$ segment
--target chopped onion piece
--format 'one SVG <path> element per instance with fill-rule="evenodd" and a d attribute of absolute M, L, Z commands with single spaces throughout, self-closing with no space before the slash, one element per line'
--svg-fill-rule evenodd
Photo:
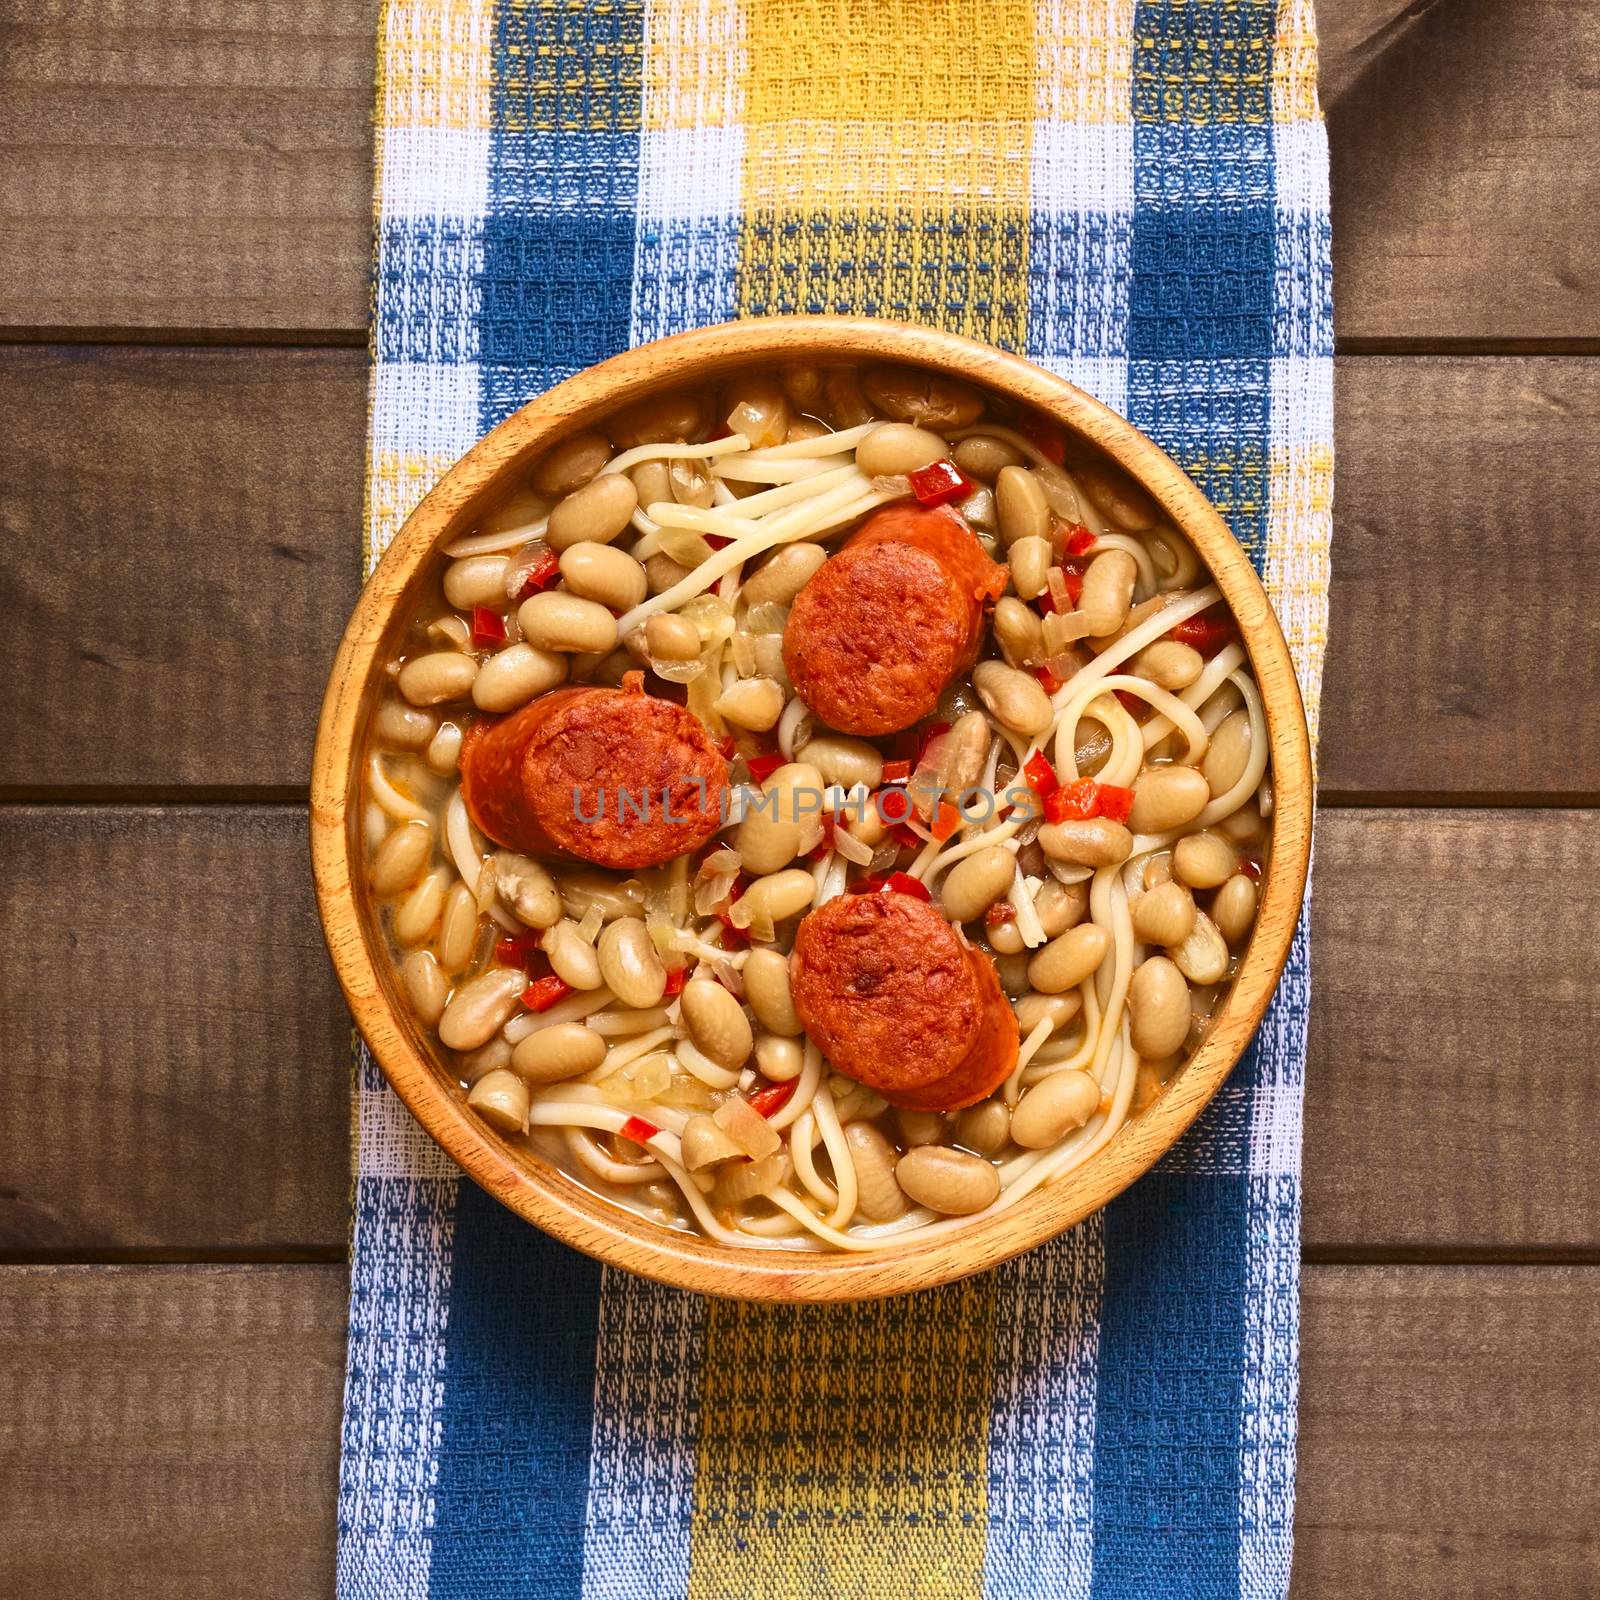
<path fill-rule="evenodd" d="M 1045 648 L 1052 655 L 1079 639 L 1089 637 L 1090 625 L 1086 614 L 1080 611 L 1073 611 L 1065 614 L 1054 613 L 1044 617 L 1042 630 Z"/>
<path fill-rule="evenodd" d="M 720 958 L 710 964 L 719 982 L 741 1001 L 745 995 L 745 985 L 740 969 L 725 958 Z"/>
<path fill-rule="evenodd" d="M 782 1147 L 782 1140 L 764 1117 L 742 1098 L 733 1098 L 723 1103 L 713 1115 L 713 1119 L 745 1156 L 753 1160 L 760 1160 L 776 1153 Z"/>
<path fill-rule="evenodd" d="M 1034 897 L 1039 885 L 1039 880 L 1025 877 L 1019 863 L 1015 869 L 1010 898 L 1016 913 L 1017 930 L 1025 945 L 1032 950 L 1048 942 L 1034 903 Z"/>
<path fill-rule="evenodd" d="M 726 901 L 736 880 L 739 867 L 729 870 L 706 873 L 704 869 L 697 875 L 693 891 L 693 904 L 696 915 L 703 917 L 714 915 Z"/>
<path fill-rule="evenodd" d="M 577 933 L 585 942 L 592 945 L 598 936 L 604 923 L 604 914 L 599 904 L 594 902 L 588 909 L 577 925 Z"/>
<path fill-rule="evenodd" d="M 836 827 L 832 837 L 833 847 L 836 852 L 855 865 L 871 867 L 874 859 L 874 850 L 863 841 L 857 838 L 844 827 Z"/>
<path fill-rule="evenodd" d="M 650 657 L 650 670 L 666 681 L 684 684 L 689 684 L 702 676 L 706 669 L 706 662 L 702 656 L 689 660 L 672 660 Z"/>
<path fill-rule="evenodd" d="M 787 704 L 780 718 L 777 729 L 777 736 L 780 749 L 786 761 L 794 762 L 796 750 L 809 740 L 814 722 L 808 707 L 797 694 Z"/>
<path fill-rule="evenodd" d="M 702 535 L 690 529 L 663 526 L 657 537 L 659 550 L 683 567 L 691 569 L 698 567 L 710 558 L 713 550 Z"/>
<path fill-rule="evenodd" d="M 741 679 L 750 678 L 757 674 L 757 662 L 754 638 L 746 628 L 736 628 L 731 638 L 731 652 L 736 672 Z"/>
<path fill-rule="evenodd" d="M 1047 864 L 1053 876 L 1060 882 L 1066 885 L 1087 881 L 1093 877 L 1095 869 L 1092 867 L 1049 860 Z"/>
<path fill-rule="evenodd" d="M 1060 565 L 1052 564 L 1047 571 L 1047 586 L 1055 611 L 1064 613 L 1072 607 L 1063 569 Z"/>
<path fill-rule="evenodd" d="M 462 618 L 452 613 L 437 618 L 428 625 L 427 631 L 430 637 L 436 641 L 446 641 L 458 650 L 465 650 L 471 645 L 471 635 L 469 627 Z"/>
<path fill-rule="evenodd" d="M 749 607 L 746 618 L 747 625 L 753 634 L 782 634 L 787 624 L 790 608 L 775 601 L 765 601 Z"/>

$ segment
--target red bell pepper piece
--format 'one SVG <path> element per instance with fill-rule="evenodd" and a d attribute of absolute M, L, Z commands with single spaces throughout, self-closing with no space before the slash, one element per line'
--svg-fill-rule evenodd
<path fill-rule="evenodd" d="M 947 722 L 933 722 L 918 734 L 912 759 L 909 768 L 913 773 L 921 763 L 929 747 L 934 740 L 949 732 L 951 724 Z"/>
<path fill-rule="evenodd" d="M 1052 765 L 1041 751 L 1035 751 L 1024 764 L 1023 773 L 1028 785 L 1043 799 L 1047 799 L 1060 787 L 1057 775 Z M 1049 669 L 1039 669 L 1045 673 Z"/>
<path fill-rule="evenodd" d="M 1055 671 L 1048 666 L 1042 665 L 1035 669 L 1035 674 L 1048 695 L 1052 695 L 1065 685 L 1068 680 L 1059 676 Z"/>
<path fill-rule="evenodd" d="M 919 880 L 904 872 L 897 871 L 889 874 L 884 887 L 885 891 L 906 894 L 926 902 L 931 900 L 931 895 L 927 886 Z"/>
<path fill-rule="evenodd" d="M 1044 800 L 1045 819 L 1052 824 L 1068 820 L 1084 820 L 1095 816 L 1099 785 L 1091 778 L 1083 777 L 1062 786 Z"/>
<path fill-rule="evenodd" d="M 992 928 L 1015 920 L 1017 912 L 1014 906 L 1008 901 L 999 901 L 988 908 L 984 915 L 985 924 Z"/>
<path fill-rule="evenodd" d="M 941 459 L 909 474 L 908 479 L 914 495 L 922 506 L 933 507 L 968 497 L 977 486 L 951 460 Z"/>
<path fill-rule="evenodd" d="M 731 536 L 708 533 L 702 535 L 708 545 L 713 551 L 722 549 L 733 542 Z"/>
<path fill-rule="evenodd" d="M 1147 703 L 1142 697 L 1130 691 L 1118 689 L 1114 693 L 1116 698 L 1123 707 L 1131 713 L 1137 716 L 1142 714 L 1146 710 Z"/>
<path fill-rule="evenodd" d="M 814 862 L 820 861 L 834 848 L 833 837 L 837 824 L 833 813 L 825 811 L 818 816 L 822 829 L 822 836 L 817 846 L 808 853 L 807 859 Z"/>
<path fill-rule="evenodd" d="M 882 781 L 887 784 L 905 782 L 911 776 L 912 764 L 909 760 L 894 760 L 883 763 Z"/>
<path fill-rule="evenodd" d="M 547 550 L 538 557 L 536 563 L 529 571 L 520 590 L 515 598 L 520 601 L 551 586 L 560 577 L 559 560 L 555 553 Z"/>
<path fill-rule="evenodd" d="M 630 1116 L 625 1122 L 620 1130 L 621 1136 L 639 1144 L 644 1144 L 661 1132 L 660 1128 L 637 1116 Z"/>
<path fill-rule="evenodd" d="M 1237 626 L 1224 605 L 1220 602 L 1176 625 L 1171 631 L 1171 637 L 1194 648 L 1205 658 L 1213 657 L 1237 637 Z"/>
<path fill-rule="evenodd" d="M 936 802 L 934 819 L 930 827 L 930 832 L 935 840 L 942 843 L 949 839 L 961 826 L 963 818 L 959 805 L 941 795 Z"/>
<path fill-rule="evenodd" d="M 1073 556 L 1081 556 L 1090 550 L 1097 541 L 1097 535 L 1085 526 L 1080 524 L 1067 524 L 1064 546 L 1067 553 Z"/>
<path fill-rule="evenodd" d="M 471 639 L 475 647 L 482 648 L 506 640 L 507 630 L 503 618 L 491 609 L 476 605 L 472 610 Z"/>
<path fill-rule="evenodd" d="M 681 994 L 687 981 L 688 972 L 687 964 L 667 974 L 664 992 L 664 997 L 670 998 Z"/>
<path fill-rule="evenodd" d="M 770 1085 L 756 1091 L 748 1097 L 748 1104 L 765 1118 L 769 1118 L 782 1108 L 792 1097 L 796 1088 L 796 1081 Z"/>
<path fill-rule="evenodd" d="M 848 892 L 852 894 L 875 894 L 883 891 L 887 883 L 887 879 L 881 875 L 870 875 L 848 886 Z"/>
<path fill-rule="evenodd" d="M 763 783 L 779 768 L 785 764 L 785 758 L 780 754 L 749 756 L 746 761 L 751 780 L 756 783 Z"/>
<path fill-rule="evenodd" d="M 905 788 L 890 786 L 879 790 L 873 796 L 873 802 L 881 819 L 886 823 L 892 825 L 906 822 L 912 811 L 911 801 Z"/>
<path fill-rule="evenodd" d="M 547 1011 L 575 991 L 563 980 L 554 974 L 532 981 L 521 997 L 523 1005 L 533 1012 L 540 1013 Z"/>
<path fill-rule="evenodd" d="M 496 943 L 494 950 L 494 959 L 498 964 L 527 969 L 531 961 L 540 955 L 541 933 L 536 930 L 503 938 Z"/>
<path fill-rule="evenodd" d="M 1135 792 L 1129 787 L 1101 784 L 1097 788 L 1097 815 L 1125 824 L 1131 812 Z"/>
<path fill-rule="evenodd" d="M 723 947 L 732 950 L 747 948 L 751 941 L 749 932 L 736 926 L 732 921 L 729 912 L 725 910 L 717 913 L 718 920 L 723 928 Z"/>
<path fill-rule="evenodd" d="M 1049 460 L 1058 467 L 1064 464 L 1066 452 L 1066 439 L 1064 431 L 1054 421 L 1033 413 L 1028 413 L 1021 420 L 1019 430 Z"/>

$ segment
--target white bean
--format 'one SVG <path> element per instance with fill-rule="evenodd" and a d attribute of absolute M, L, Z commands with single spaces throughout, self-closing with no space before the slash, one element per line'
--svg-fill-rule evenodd
<path fill-rule="evenodd" d="M 568 670 L 567 657 L 520 641 L 494 654 L 482 665 L 472 686 L 472 699 L 480 709 L 493 713 L 505 712 L 521 706 L 564 681 Z"/>
<path fill-rule="evenodd" d="M 1000 661 L 990 660 L 979 663 L 972 673 L 973 686 L 986 707 L 1005 726 L 1031 739 L 1050 727 L 1053 717 L 1051 702 L 1037 678 Z"/>
<path fill-rule="evenodd" d="M 757 875 L 767 875 L 789 865 L 800 852 L 803 840 L 816 837 L 823 784 L 819 769 L 809 762 L 794 762 L 777 769 L 763 786 L 759 805 L 752 801 L 735 837 L 735 847 L 748 871 Z"/>
<path fill-rule="evenodd" d="M 1020 466 L 1004 466 L 998 474 L 995 487 L 996 508 L 1001 537 L 1007 548 L 1026 537 L 1049 538 L 1052 514 L 1042 486 L 1035 474 Z"/>
<path fill-rule="evenodd" d="M 1127 859 L 1132 849 L 1133 837 L 1128 828 L 1110 818 L 1097 817 L 1044 824 L 1036 837 L 1046 856 L 1063 863 L 1096 867 L 1116 864 Z"/>
<path fill-rule="evenodd" d="M 1134 972 L 1128 992 L 1131 1043 L 1140 1056 L 1149 1059 L 1160 1059 L 1181 1048 L 1187 1036 L 1191 1012 L 1188 988 L 1183 974 L 1173 961 L 1163 956 L 1154 956 L 1143 962 Z"/>
<path fill-rule="evenodd" d="M 935 433 L 908 423 L 887 423 L 879 426 L 861 440 L 856 449 L 856 465 L 869 477 L 909 474 L 942 459 L 946 453 L 946 442 Z"/>
<path fill-rule="evenodd" d="M 455 973 L 464 968 L 470 960 L 476 939 L 478 915 L 474 894 L 466 884 L 458 882 L 447 894 L 438 946 L 440 960 L 446 973 Z"/>
<path fill-rule="evenodd" d="M 776 681 L 767 677 L 752 677 L 734 682 L 716 701 L 714 709 L 726 721 L 734 726 L 754 731 L 767 731 L 777 723 L 785 705 L 784 691 Z"/>
<path fill-rule="evenodd" d="M 863 783 L 868 789 L 876 789 L 882 779 L 883 753 L 867 740 L 838 734 L 824 734 L 808 740 L 799 752 L 801 759 L 817 769 L 825 785 L 836 785 L 848 789 Z"/>
<path fill-rule="evenodd" d="M 506 600 L 505 582 L 510 560 L 509 556 L 493 554 L 454 560 L 443 575 L 443 590 L 446 600 L 458 610 L 468 610 L 476 606 L 501 606 Z"/>
<path fill-rule="evenodd" d="M 1013 584 L 1018 596 L 1025 600 L 1031 600 L 1042 594 L 1047 587 L 1048 571 L 1054 560 L 1053 546 L 1047 538 L 1029 535 L 1019 539 L 1010 547 L 1009 560 Z"/>
<path fill-rule="evenodd" d="M 409 952 L 401 965 L 401 973 L 409 1001 L 421 1021 L 428 1026 L 436 1025 L 445 1007 L 449 989 L 448 982 L 431 952 L 423 950 Z"/>
<path fill-rule="evenodd" d="M 696 659 L 702 651 L 702 642 L 698 627 L 690 618 L 673 613 L 661 613 L 647 619 L 644 630 L 646 647 L 649 657 L 666 661 L 688 661 Z"/>
<path fill-rule="evenodd" d="M 975 1155 L 940 1145 L 929 1144 L 915 1147 L 900 1158 L 896 1167 L 896 1176 L 902 1190 L 915 1202 L 946 1215 L 969 1215 L 984 1209 L 998 1198 L 1000 1190 L 999 1173 L 989 1162 Z"/>
<path fill-rule="evenodd" d="M 547 930 L 562 918 L 563 911 L 562 897 L 549 870 L 540 863 L 516 852 L 500 850 L 491 857 L 497 895 L 519 920 L 529 927 Z"/>
<path fill-rule="evenodd" d="M 523 602 L 518 611 L 518 622 L 527 643 L 542 650 L 570 653 L 606 653 L 617 644 L 616 620 L 604 606 L 565 591 L 556 590 L 537 593 Z M 620 481 L 614 477 L 601 481 Z"/>
<path fill-rule="evenodd" d="M 991 1157 L 998 1155 L 1011 1140 L 1011 1113 L 1002 1099 L 990 1099 L 963 1110 L 957 1117 L 956 1136 L 958 1143 L 984 1156 Z"/>
<path fill-rule="evenodd" d="M 1004 846 L 988 846 L 957 863 L 945 877 L 940 894 L 942 907 L 946 916 L 954 923 L 966 923 L 980 916 L 1007 894 L 1015 879 L 1015 857 Z"/>
<path fill-rule="evenodd" d="M 435 871 L 424 877 L 414 888 L 396 911 L 393 924 L 396 941 L 406 947 L 420 945 L 429 938 L 438 923 L 444 904 L 446 884 L 444 873 Z"/>
<path fill-rule="evenodd" d="M 1181 944 L 1193 929 L 1196 910 L 1192 894 L 1181 882 L 1169 881 L 1145 892 L 1131 903 L 1130 914 L 1133 930 L 1137 938 L 1146 943 L 1169 947 Z"/>
<path fill-rule="evenodd" d="M 870 1220 L 876 1222 L 888 1221 L 903 1214 L 906 1208 L 905 1197 L 896 1176 L 896 1153 L 883 1133 L 870 1122 L 854 1121 L 845 1126 L 844 1136 L 856 1177 L 859 1211 Z"/>
<path fill-rule="evenodd" d="M 1138 834 L 1156 834 L 1184 826 L 1193 821 L 1209 802 L 1212 794 L 1202 773 L 1193 767 L 1166 765 L 1148 768 L 1136 777 L 1132 786 L 1134 797 L 1127 825 Z"/>
<path fill-rule="evenodd" d="M 1216 926 L 1204 912 L 1196 911 L 1194 925 L 1187 938 L 1170 952 L 1172 960 L 1182 974 L 1193 984 L 1203 987 L 1220 982 L 1227 974 L 1229 955 L 1227 944 Z"/>
<path fill-rule="evenodd" d="M 1052 1033 L 1058 1032 L 1076 1017 L 1082 1009 L 1082 996 L 1075 988 L 1061 994 L 1042 994 L 1030 991 L 1015 1002 L 1015 1009 L 1021 1034 L 1026 1037 L 1044 1020 L 1050 1020 Z"/>
<path fill-rule="evenodd" d="M 541 1028 L 520 1040 L 511 1054 L 511 1068 L 522 1078 L 531 1083 L 553 1083 L 579 1076 L 600 1066 L 607 1052 L 606 1039 L 582 1023 L 565 1023 Z"/>
<path fill-rule="evenodd" d="M 605 984 L 624 1005 L 640 1009 L 656 1005 L 663 998 L 666 982 L 665 968 L 645 923 L 638 918 L 624 917 L 605 925 L 597 942 L 599 969 Z"/>
<path fill-rule="evenodd" d="M 741 596 L 748 606 L 767 604 L 787 605 L 795 598 L 826 561 L 827 551 L 815 543 L 801 542 L 782 547 L 759 568 L 742 587 Z"/>
<path fill-rule="evenodd" d="M 1252 729 L 1248 712 L 1241 708 L 1225 718 L 1212 735 L 1201 767 L 1212 797 L 1223 795 L 1238 782 L 1249 760 L 1252 740 Z"/>
<path fill-rule="evenodd" d="M 492 1126 L 503 1133 L 526 1133 L 531 1096 L 527 1084 L 513 1073 L 504 1069 L 495 1069 L 482 1076 L 469 1090 L 467 1104 Z"/>
<path fill-rule="evenodd" d="M 788 1082 L 798 1078 L 803 1070 L 804 1049 L 795 1039 L 764 1032 L 756 1037 L 755 1050 L 757 1070 L 766 1078 L 775 1083 Z"/>
<path fill-rule="evenodd" d="M 1044 945 L 1028 960 L 1027 977 L 1033 988 L 1043 993 L 1058 994 L 1074 988 L 1099 969 L 1111 946 L 1110 934 L 1093 922 L 1078 925 Z"/>
<path fill-rule="evenodd" d="M 1099 1108 L 1101 1093 L 1100 1086 L 1090 1073 L 1076 1069 L 1051 1073 L 1025 1092 L 1011 1116 L 1011 1139 L 1022 1148 L 1042 1149 L 1058 1143 L 1068 1132 L 1084 1125 Z"/>
<path fill-rule="evenodd" d="M 566 496 L 594 479 L 611 456 L 611 447 L 605 435 L 593 430 L 586 430 L 570 437 L 553 447 L 530 473 L 532 485 L 545 497 Z"/>
<path fill-rule="evenodd" d="M 1101 637 L 1116 633 L 1128 618 L 1138 571 L 1134 558 L 1124 549 L 1110 549 L 1094 557 L 1085 573 L 1078 608 L 1086 620 L 1090 636 Z"/>
<path fill-rule="evenodd" d="M 1181 838 L 1173 848 L 1171 860 L 1172 874 L 1180 881 L 1193 889 L 1210 889 L 1223 884 L 1237 871 L 1238 855 L 1236 847 L 1227 839 L 1216 833 L 1204 831 Z"/>
<path fill-rule="evenodd" d="M 379 743 L 392 749 L 413 750 L 424 749 L 435 735 L 439 720 L 433 712 L 412 706 L 398 700 L 386 699 L 380 703 L 375 715 L 373 727 L 374 736 Z"/>
<path fill-rule="evenodd" d="M 627 527 L 638 504 L 637 490 L 632 480 L 622 473 L 613 473 L 595 479 L 565 497 L 551 510 L 545 538 L 551 548 L 560 552 L 581 542 L 610 543 Z"/>
<path fill-rule="evenodd" d="M 733 995 L 716 982 L 708 979 L 693 979 L 685 985 L 682 995 L 682 1014 L 693 1042 L 700 1051 L 719 1066 L 733 1070 L 743 1065 L 753 1049 L 753 1033 L 743 1009 Z"/>
<path fill-rule="evenodd" d="M 811 904 L 815 891 L 815 880 L 810 872 L 800 868 L 791 868 L 758 878 L 750 884 L 742 898 L 756 921 L 765 918 L 775 924 L 797 914 Z"/>
<path fill-rule="evenodd" d="M 472 657 L 457 651 L 426 653 L 408 660 L 398 674 L 397 685 L 402 695 L 415 706 L 428 706 L 466 697 L 470 692 L 478 671 L 478 664 Z"/>
<path fill-rule="evenodd" d="M 570 545 L 560 556 L 559 567 L 566 585 L 576 595 L 599 602 L 613 610 L 625 611 L 639 604 L 647 594 L 647 580 L 644 568 L 632 555 L 611 545 L 585 541 Z"/>
<path fill-rule="evenodd" d="M 512 1014 L 528 984 L 528 978 L 522 970 L 496 966 L 458 988 L 450 1000 L 439 1021 L 439 1038 L 446 1047 L 458 1051 L 472 1050 L 486 1043 Z"/>
<path fill-rule="evenodd" d="M 394 829 L 378 848 L 372 863 L 370 877 L 372 890 L 380 899 L 392 896 L 414 883 L 429 859 L 432 849 L 432 830 L 425 822 L 407 822 Z"/>
<path fill-rule="evenodd" d="M 1211 916 L 1218 930 L 1230 945 L 1239 944 L 1248 933 L 1254 921 L 1257 909 L 1258 893 L 1255 883 L 1243 874 L 1236 874 L 1222 884 L 1212 902 Z"/>
<path fill-rule="evenodd" d="M 554 973 L 574 989 L 588 991 L 600 988 L 603 982 L 597 951 L 579 932 L 576 923 L 564 918 L 545 931 L 540 947 L 549 960 Z"/>
<path fill-rule="evenodd" d="M 802 1025 L 793 1005 L 790 983 L 788 958 L 778 951 L 766 948 L 751 949 L 742 974 L 747 1000 L 762 1026 L 773 1034 L 793 1038 L 802 1032 Z"/>

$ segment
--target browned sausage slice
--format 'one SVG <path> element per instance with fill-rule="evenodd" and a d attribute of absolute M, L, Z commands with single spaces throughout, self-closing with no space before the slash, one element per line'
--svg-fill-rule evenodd
<path fill-rule="evenodd" d="M 1007 572 L 990 559 L 962 517 L 954 509 L 895 505 L 879 510 L 824 564 L 795 599 L 784 633 L 783 661 L 805 704 L 828 726 L 844 732 L 870 735 L 902 730 L 931 712 L 949 680 L 974 662 L 983 632 L 985 605 L 1004 591 Z"/>
<path fill-rule="evenodd" d="M 836 896 L 800 923 L 791 960 L 791 984 L 795 1008 L 808 1033 L 837 1070 L 881 1092 L 894 1103 L 917 1109 L 957 1109 L 987 1096 L 1013 1069 L 1019 1046 L 1018 1027 L 990 959 L 970 945 L 935 907 L 914 897 L 893 893 Z"/>
<path fill-rule="evenodd" d="M 535 856 L 570 855 L 610 868 L 636 868 L 659 864 L 699 848 L 720 826 L 728 778 L 726 761 L 700 720 L 681 706 L 643 694 L 641 674 L 628 674 L 621 689 L 600 686 L 557 689 L 497 722 L 479 726 L 461 750 L 462 795 L 475 825 L 497 843 Z"/>

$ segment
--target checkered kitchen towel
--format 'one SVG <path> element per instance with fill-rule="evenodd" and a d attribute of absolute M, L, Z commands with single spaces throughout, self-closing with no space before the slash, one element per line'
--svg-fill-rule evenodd
<path fill-rule="evenodd" d="M 376 556 L 435 478 L 482 433 L 550 384 L 627 345 L 744 314 L 855 312 L 939 324 L 1016 350 L 1087 388 L 1160 441 L 1211 496 L 1260 567 L 1284 621 L 1315 726 L 1326 611 L 1331 483 L 1331 329 L 1327 171 L 1310 0 L 388 0 L 380 44 L 368 561 Z M 1301 1096 L 1309 969 L 1304 931 L 1254 1050 L 1175 1154 L 1100 1217 L 991 1275 L 919 1297 L 857 1307 L 774 1309 L 709 1301 L 605 1271 L 518 1222 L 458 1175 L 414 1128 L 368 1059 L 361 1064 L 339 1561 L 341 1595 L 605 1600 L 1282 1595 L 1288 1583 L 1294 1476 Z"/>

